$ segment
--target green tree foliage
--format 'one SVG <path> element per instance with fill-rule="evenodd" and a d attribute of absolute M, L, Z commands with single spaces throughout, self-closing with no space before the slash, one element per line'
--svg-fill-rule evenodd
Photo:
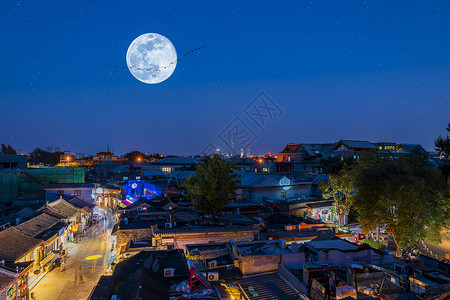
<path fill-rule="evenodd" d="M 440 156 L 441 154 L 445 159 L 450 159 L 450 137 L 448 134 L 444 137 L 445 136 L 439 136 L 435 141 L 435 145 L 436 151 L 438 151 Z M 450 123 L 449 123 L 446 129 L 448 133 L 449 132 L 450 134 Z"/>
<path fill-rule="evenodd" d="M 354 197 L 355 193 L 353 181 L 354 175 L 354 167 L 346 166 L 335 175 L 328 175 L 329 180 L 324 182 L 320 185 L 320 188 L 323 193 L 323 197 L 326 199 L 333 198 L 337 214 L 339 219 L 338 223 L 340 226 L 346 211 L 349 212 L 354 202 Z"/>
<path fill-rule="evenodd" d="M 449 220 L 449 200 L 447 196 L 447 186 L 441 173 L 437 170 L 430 167 L 426 154 L 416 151 L 404 157 L 394 157 L 389 155 L 375 154 L 363 156 L 355 169 L 354 186 L 357 191 L 355 195 L 355 206 L 359 214 L 359 220 L 364 230 L 372 230 L 381 224 L 386 224 L 386 230 L 392 235 L 398 251 L 426 238 L 434 242 L 440 241 L 440 233 L 443 227 L 447 227 Z"/>
<path fill-rule="evenodd" d="M 0 153 L 5 154 L 17 154 L 16 150 L 10 145 L 4 144 L 2 142 L 1 147 Z"/>
<path fill-rule="evenodd" d="M 331 175 L 335 175 L 339 174 L 339 172 L 348 166 L 354 165 L 356 161 L 353 157 L 342 158 L 340 157 L 328 157 L 330 158 L 325 158 L 321 160 L 320 164 L 322 171 L 323 174 Z"/>
<path fill-rule="evenodd" d="M 128 158 L 130 162 L 134 162 L 143 161 L 152 162 L 156 160 L 164 158 L 164 156 L 158 153 L 148 155 L 139 151 L 135 150 L 128 153 L 124 154 L 124 157 Z"/>
<path fill-rule="evenodd" d="M 196 175 L 189 178 L 184 185 L 192 198 L 195 208 L 206 215 L 217 216 L 230 201 L 230 199 L 235 197 L 239 184 L 238 175 L 233 173 L 232 170 L 233 165 L 228 163 L 217 155 L 205 158 L 203 162 L 197 166 Z"/>
<path fill-rule="evenodd" d="M 62 152 L 48 152 L 43 150 L 39 148 L 35 148 L 30 154 L 28 158 L 29 162 L 32 164 L 42 164 L 46 165 L 55 166 L 60 163 L 60 156 L 64 153 Z"/>

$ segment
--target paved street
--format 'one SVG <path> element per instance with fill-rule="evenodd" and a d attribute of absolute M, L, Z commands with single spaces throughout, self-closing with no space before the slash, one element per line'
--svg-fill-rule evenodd
<path fill-rule="evenodd" d="M 86 299 L 102 274 L 103 276 L 110 261 L 111 245 L 109 238 L 111 231 L 111 221 L 107 220 L 99 223 L 87 229 L 85 236 L 82 240 L 75 244 L 68 254 L 66 261 L 66 270 L 62 272 L 57 268 L 48 273 L 33 289 L 36 299 L 40 300 L 65 299 Z"/>
<path fill-rule="evenodd" d="M 426 241 L 424 242 L 427 247 L 429 251 L 427 251 L 426 255 L 436 258 L 440 260 L 444 259 L 447 252 L 450 253 L 450 234 L 447 230 L 441 234 L 441 240 L 442 240 L 441 244 L 436 245 Z"/>

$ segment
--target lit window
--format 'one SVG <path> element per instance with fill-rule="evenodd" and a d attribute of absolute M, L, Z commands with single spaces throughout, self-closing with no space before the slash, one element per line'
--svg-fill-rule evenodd
<path fill-rule="evenodd" d="M 81 190 L 74 190 L 74 196 L 81 196 Z"/>

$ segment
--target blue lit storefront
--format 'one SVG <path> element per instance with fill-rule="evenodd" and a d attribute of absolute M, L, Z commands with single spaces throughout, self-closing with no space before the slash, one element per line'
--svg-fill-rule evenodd
<path fill-rule="evenodd" d="M 153 184 L 148 183 L 143 180 L 130 180 L 127 184 L 123 186 L 124 196 L 122 203 L 128 206 L 134 203 L 140 199 L 151 199 L 162 194 L 161 188 Z"/>

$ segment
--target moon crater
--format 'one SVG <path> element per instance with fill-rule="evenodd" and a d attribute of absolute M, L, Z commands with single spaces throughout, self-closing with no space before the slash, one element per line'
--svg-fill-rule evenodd
<path fill-rule="evenodd" d="M 153 84 L 159 83 L 170 77 L 174 71 L 177 63 L 177 54 L 175 48 L 169 39 L 159 34 L 153 33 L 146 33 L 136 38 L 130 45 L 128 49 L 126 59 L 128 68 L 134 77 L 144 83 Z"/>

